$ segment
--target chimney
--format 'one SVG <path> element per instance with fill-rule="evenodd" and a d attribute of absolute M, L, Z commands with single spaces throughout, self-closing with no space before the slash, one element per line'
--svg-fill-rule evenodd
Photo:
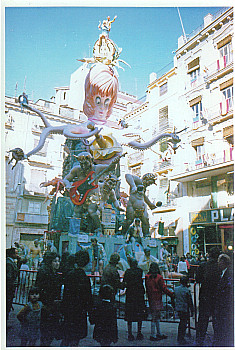
<path fill-rule="evenodd" d="M 208 25 L 212 23 L 213 19 L 213 15 L 209 13 L 210 14 L 207 14 L 204 18 L 204 28 L 208 26 Z"/>
<path fill-rule="evenodd" d="M 153 73 L 150 73 L 149 80 L 149 84 L 150 84 L 157 79 L 157 74 L 155 72 L 151 72 Z"/>

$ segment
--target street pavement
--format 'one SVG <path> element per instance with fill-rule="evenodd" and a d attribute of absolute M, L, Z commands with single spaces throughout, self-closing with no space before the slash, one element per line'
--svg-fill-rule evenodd
<path fill-rule="evenodd" d="M 122 319 L 118 319 L 118 331 L 119 339 L 117 343 L 111 345 L 114 347 L 178 347 L 177 336 L 178 324 L 176 323 L 161 322 L 161 329 L 162 333 L 168 336 L 168 338 L 160 341 L 150 341 L 150 321 L 143 321 L 142 332 L 144 336 L 144 339 L 140 341 L 135 340 L 133 341 L 127 341 L 127 322 Z M 18 335 L 20 328 L 20 324 L 16 317 L 17 314 L 22 307 L 23 306 L 14 304 L 13 303 L 14 311 L 11 311 L 8 322 L 8 326 L 6 339 L 5 339 L 7 347 L 16 347 L 20 346 L 20 340 Z M 93 338 L 93 330 L 94 326 L 90 325 L 88 321 L 88 336 L 80 341 L 79 347 L 99 347 L 100 345 Z M 186 336 L 187 343 L 184 347 L 193 347 L 195 340 L 195 331 L 191 329 L 191 337 Z M 211 346 L 212 336 L 213 333 L 210 324 L 209 329 L 209 333 L 207 337 L 205 346 Z M 51 347 L 60 347 L 61 340 L 53 340 Z M 136 338 L 137 330 L 137 323 L 133 323 L 133 334 Z M 37 342 L 35 346 L 39 346 L 39 342 Z"/>

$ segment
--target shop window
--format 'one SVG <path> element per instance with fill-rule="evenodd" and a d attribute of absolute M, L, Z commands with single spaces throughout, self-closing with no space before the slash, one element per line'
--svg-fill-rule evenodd
<path fill-rule="evenodd" d="M 159 95 L 161 96 L 165 94 L 166 92 L 167 94 L 168 88 L 168 83 L 167 82 L 165 83 L 159 87 Z"/>

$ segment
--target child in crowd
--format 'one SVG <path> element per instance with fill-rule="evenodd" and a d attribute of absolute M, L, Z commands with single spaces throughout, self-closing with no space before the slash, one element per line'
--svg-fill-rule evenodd
<path fill-rule="evenodd" d="M 175 309 L 178 313 L 180 320 L 179 326 L 178 329 L 178 336 L 177 340 L 180 345 L 186 344 L 185 336 L 188 320 L 190 316 L 190 310 L 192 315 L 193 313 L 193 305 L 191 293 L 189 289 L 187 288 L 189 280 L 187 276 L 182 276 L 180 279 L 180 286 L 176 287 L 174 291 L 175 295 Z"/>
<path fill-rule="evenodd" d="M 145 280 L 146 290 L 148 298 L 150 308 L 150 312 L 152 317 L 151 324 L 151 332 L 150 341 L 157 341 L 168 338 L 167 336 L 161 333 L 160 326 L 160 315 L 163 308 L 162 295 L 163 293 L 167 295 L 172 298 L 174 297 L 174 293 L 168 290 L 163 278 L 161 275 L 159 267 L 156 262 L 152 262 L 150 266 L 148 274 L 145 276 Z M 155 337 L 155 327 L 157 332 Z"/>
<path fill-rule="evenodd" d="M 21 324 L 20 336 L 21 340 L 21 346 L 35 346 L 36 342 L 40 337 L 40 325 L 41 317 L 42 303 L 39 299 L 39 289 L 36 287 L 32 287 L 29 292 L 29 300 L 28 304 L 23 307 L 17 315 L 17 317 Z"/>
<path fill-rule="evenodd" d="M 118 339 L 117 318 L 117 313 L 112 301 L 113 297 L 113 288 L 107 284 L 100 287 L 99 296 L 99 300 L 93 311 L 92 315 L 90 318 L 90 323 L 95 325 L 93 335 L 93 339 L 100 343 L 101 346 L 109 347 L 112 343 L 116 343 Z"/>

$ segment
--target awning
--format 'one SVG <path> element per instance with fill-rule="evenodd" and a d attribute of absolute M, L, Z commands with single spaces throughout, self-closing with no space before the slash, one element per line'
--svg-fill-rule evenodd
<path fill-rule="evenodd" d="M 192 61 L 188 64 L 188 72 L 186 73 L 190 73 L 195 70 L 199 68 L 200 67 L 199 64 L 199 57 L 198 57 Z"/>
<path fill-rule="evenodd" d="M 224 46 L 230 42 L 231 42 L 232 38 L 232 35 L 231 34 L 229 35 L 225 38 L 217 43 L 217 49 L 219 49 Z"/>
<path fill-rule="evenodd" d="M 200 96 L 197 97 L 189 101 L 189 103 L 190 107 L 191 107 L 200 102 L 201 102 L 202 97 Z"/>
<path fill-rule="evenodd" d="M 202 146 L 204 143 L 204 137 L 201 137 L 192 141 L 191 142 L 191 146 L 193 147 Z"/>
<path fill-rule="evenodd" d="M 221 84 L 220 85 L 220 91 L 228 87 L 233 85 L 233 78 L 230 79 L 226 81 Z"/>

